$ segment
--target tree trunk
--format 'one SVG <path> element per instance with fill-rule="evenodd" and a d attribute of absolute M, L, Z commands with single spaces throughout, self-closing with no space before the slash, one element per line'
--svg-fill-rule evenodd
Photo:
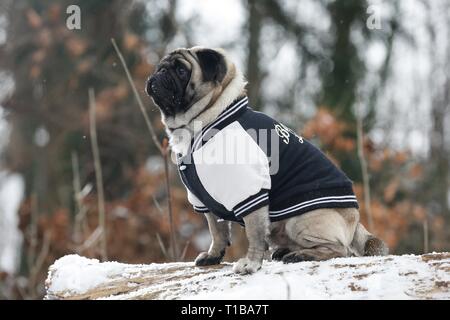
<path fill-rule="evenodd" d="M 448 224 L 450 221 L 450 210 L 448 200 L 448 195 L 450 187 L 449 178 L 449 151 L 447 137 L 446 119 L 448 114 L 450 101 L 450 78 L 448 66 L 450 62 L 450 44 L 447 42 L 447 51 L 445 59 L 439 59 L 436 53 L 438 44 L 437 35 L 438 31 L 431 12 L 431 7 L 428 5 L 428 30 L 431 38 L 430 53 L 431 61 L 433 61 L 429 81 L 433 84 L 431 88 L 432 90 L 431 113 L 432 125 L 430 139 L 430 147 L 431 173 L 429 178 L 433 187 L 430 191 L 430 200 L 438 205 L 431 209 L 437 214 L 444 217 Z M 446 79 L 440 83 L 436 83 L 438 79 L 437 75 L 443 68 L 447 68 Z M 450 10 L 450 5 L 446 4 L 441 10 L 446 11 Z M 447 237 L 450 236 L 450 232 L 447 227 Z M 446 23 L 450 26 L 450 20 Z"/>
<path fill-rule="evenodd" d="M 261 101 L 260 96 L 260 88 L 262 79 L 262 75 L 260 67 L 260 43 L 262 23 L 262 16 L 258 7 L 258 0 L 248 0 L 248 12 L 249 16 L 248 29 L 248 45 L 247 68 L 247 78 L 249 82 L 248 89 L 248 94 L 249 100 L 253 108 L 259 109 Z"/>
<path fill-rule="evenodd" d="M 319 262 L 307 262 L 291 264 L 264 261 L 262 269 L 253 275 L 238 275 L 234 274 L 230 263 L 206 267 L 196 267 L 191 263 L 176 263 L 141 265 L 132 265 L 113 262 L 100 263 L 98 260 L 88 259 L 75 255 L 66 256 L 58 260 L 50 267 L 46 284 L 46 299 L 187 299 L 195 297 L 202 299 L 291 299 L 435 299 L 450 299 L 450 253 L 434 253 L 420 256 L 409 255 L 401 256 L 345 258 Z"/>

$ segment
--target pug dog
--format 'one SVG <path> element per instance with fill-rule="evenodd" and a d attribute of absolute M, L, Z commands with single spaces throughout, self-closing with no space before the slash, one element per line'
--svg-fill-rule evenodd
<path fill-rule="evenodd" d="M 224 50 L 201 47 L 175 49 L 162 59 L 146 84 L 146 91 L 160 111 L 172 151 L 176 154 L 178 169 L 181 179 L 187 190 L 187 196 L 195 211 L 206 216 L 212 240 L 208 251 L 200 253 L 194 264 L 198 266 L 214 265 L 221 262 L 230 243 L 230 223 L 235 222 L 244 226 L 249 245 L 247 254 L 233 265 L 234 272 L 241 274 L 251 274 L 261 268 L 266 251 L 270 248 L 273 260 L 288 263 L 307 261 L 317 261 L 340 257 L 378 255 L 388 255 L 388 248 L 384 242 L 367 231 L 360 221 L 357 201 L 352 188 L 352 182 L 316 147 L 285 125 L 262 113 L 254 111 L 249 105 L 244 76 Z"/>

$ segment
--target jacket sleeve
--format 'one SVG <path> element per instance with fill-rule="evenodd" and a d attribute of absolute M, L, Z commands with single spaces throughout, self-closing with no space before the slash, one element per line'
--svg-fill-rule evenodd
<path fill-rule="evenodd" d="M 200 213 L 207 213 L 211 211 L 188 189 L 187 188 L 188 200 L 191 204 L 192 205 L 195 212 Z"/>
<path fill-rule="evenodd" d="M 268 193 L 271 187 L 271 180 L 269 172 L 269 162 L 266 155 L 251 136 L 238 124 L 234 124 L 234 128 L 229 128 L 222 130 L 213 137 L 214 141 L 210 141 L 204 146 L 193 154 L 197 174 L 202 184 L 211 197 L 224 206 L 228 211 L 232 211 L 236 217 L 241 218 L 262 207 L 268 205 L 269 201 Z"/>

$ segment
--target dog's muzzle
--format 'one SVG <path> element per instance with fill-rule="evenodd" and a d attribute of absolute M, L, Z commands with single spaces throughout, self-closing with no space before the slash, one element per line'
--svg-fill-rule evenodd
<path fill-rule="evenodd" d="M 157 90 L 156 86 L 153 75 L 152 77 L 151 77 L 147 80 L 145 89 L 146 93 L 150 96 Z"/>

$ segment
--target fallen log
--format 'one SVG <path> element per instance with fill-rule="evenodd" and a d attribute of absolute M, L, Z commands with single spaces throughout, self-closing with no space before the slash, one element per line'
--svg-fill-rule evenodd
<path fill-rule="evenodd" d="M 378 257 L 365 257 L 343 258 L 320 262 L 306 262 L 291 264 L 264 261 L 263 268 L 253 275 L 237 275 L 232 272 L 232 264 L 228 263 L 207 267 L 196 267 L 191 263 L 176 263 L 136 265 L 113 262 L 101 262 L 76 255 L 68 255 L 57 260 L 49 269 L 46 285 L 46 299 L 274 299 L 450 299 L 450 253 L 432 253 L 419 256 L 413 255 Z"/>

